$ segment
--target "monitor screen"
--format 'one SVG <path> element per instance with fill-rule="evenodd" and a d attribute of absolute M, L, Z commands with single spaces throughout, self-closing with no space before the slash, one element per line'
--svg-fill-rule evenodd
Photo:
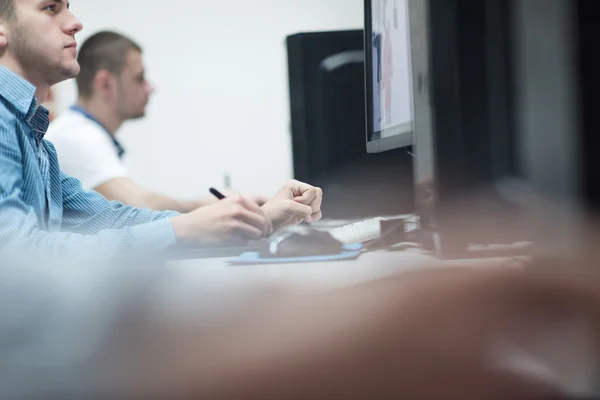
<path fill-rule="evenodd" d="M 365 0 L 365 75 L 367 106 L 367 149 L 369 153 L 379 152 L 411 145 L 413 141 L 412 132 L 412 93 L 410 59 L 408 12 L 408 0 Z"/>

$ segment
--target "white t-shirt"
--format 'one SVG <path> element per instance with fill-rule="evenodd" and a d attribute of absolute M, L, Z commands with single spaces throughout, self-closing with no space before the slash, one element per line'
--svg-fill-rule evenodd
<path fill-rule="evenodd" d="M 93 189 L 111 179 L 128 176 L 127 171 L 120 158 L 112 138 L 104 128 L 96 122 L 88 118 L 79 112 L 69 109 L 57 117 L 50 125 L 45 138 L 53 143 L 57 150 L 60 168 L 63 172 L 80 180 L 84 189 Z"/>

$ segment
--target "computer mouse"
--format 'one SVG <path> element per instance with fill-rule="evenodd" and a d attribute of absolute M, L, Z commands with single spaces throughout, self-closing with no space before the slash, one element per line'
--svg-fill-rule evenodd
<path fill-rule="evenodd" d="M 336 254 L 340 253 L 343 248 L 343 243 L 335 238 L 328 232 L 319 230 L 305 226 L 297 226 L 292 228 L 286 229 L 275 233 L 267 240 L 263 244 L 260 249 L 260 255 L 264 258 L 278 258 L 301 257 L 321 255 Z"/>

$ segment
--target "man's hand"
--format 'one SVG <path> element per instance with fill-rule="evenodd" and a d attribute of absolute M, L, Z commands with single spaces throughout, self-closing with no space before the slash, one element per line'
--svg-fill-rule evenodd
<path fill-rule="evenodd" d="M 227 190 L 223 190 L 222 193 L 227 197 L 235 196 L 237 195 L 241 195 L 248 199 L 248 200 L 257 205 L 260 207 L 264 205 L 269 199 L 269 197 L 264 195 L 256 194 L 241 194 L 233 191 Z"/>
<path fill-rule="evenodd" d="M 269 197 L 264 195 L 256 194 L 252 194 L 254 195 L 247 195 L 246 197 L 255 204 L 261 207 L 269 201 Z"/>
<path fill-rule="evenodd" d="M 279 229 L 288 225 L 292 225 L 297 224 L 303 221 L 310 222 L 318 221 L 322 217 L 321 208 L 322 198 L 323 194 L 321 189 L 296 180 L 291 180 L 278 191 L 277 194 L 261 207 L 270 220 L 275 230 Z"/>
<path fill-rule="evenodd" d="M 230 244 L 244 243 L 248 240 L 257 240 L 270 234 L 273 228 L 269 219 L 258 205 L 241 196 L 236 195 L 198 209 L 187 214 L 176 217 L 171 220 L 177 238 L 184 241 L 197 243 L 201 245 Z"/>
<path fill-rule="evenodd" d="M 269 199 L 268 196 L 256 194 L 246 195 L 241 194 L 237 192 L 228 190 L 222 190 L 221 192 L 224 196 L 229 197 L 242 196 L 244 197 L 254 204 L 260 207 L 264 205 Z M 209 195 L 203 197 L 199 200 L 194 202 L 187 202 L 186 205 L 187 209 L 184 210 L 184 212 L 190 212 L 199 208 L 204 207 L 215 204 L 219 201 L 214 195 L 207 196 Z M 180 211 L 179 209 L 174 211 Z"/>

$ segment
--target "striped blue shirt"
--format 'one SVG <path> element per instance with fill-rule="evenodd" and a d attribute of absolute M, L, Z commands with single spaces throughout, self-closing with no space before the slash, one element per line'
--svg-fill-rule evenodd
<path fill-rule="evenodd" d="M 96 192 L 82 190 L 79 180 L 61 173 L 54 145 L 43 139 L 50 121 L 48 110 L 37 104 L 34 96 L 36 88 L 27 81 L 0 65 L 0 250 L 13 252 L 34 249 L 48 256 L 68 257 L 72 260 L 74 256 L 89 256 L 91 252 L 108 258 L 133 251 L 161 250 L 177 242 L 169 218 L 179 214 L 173 212 L 157 212 L 125 206 L 117 202 L 110 202 Z"/>

